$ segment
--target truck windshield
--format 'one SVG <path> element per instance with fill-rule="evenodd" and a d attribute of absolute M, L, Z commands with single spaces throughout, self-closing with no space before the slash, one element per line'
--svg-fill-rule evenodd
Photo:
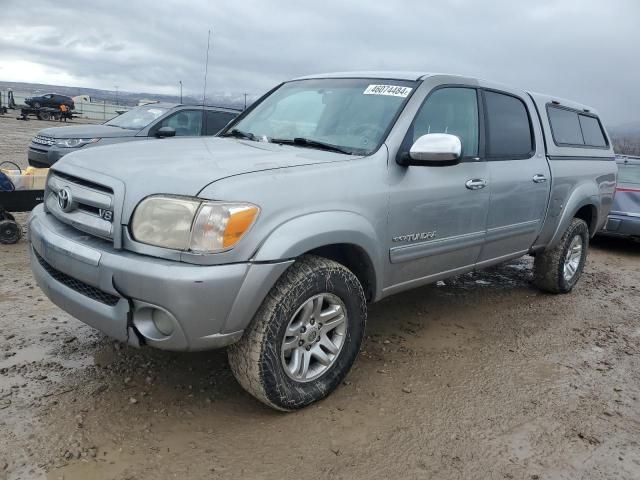
<path fill-rule="evenodd" d="M 368 155 L 378 149 L 395 119 L 416 86 L 416 82 L 410 81 L 379 79 L 337 79 L 330 78 L 292 81 L 284 84 L 272 93 L 221 136 L 234 136 L 252 140 L 291 144 L 306 148 L 315 148 L 360 155 Z"/>
<path fill-rule="evenodd" d="M 158 118 L 166 113 L 168 109 L 160 107 L 148 105 L 135 108 L 112 119 L 104 124 L 107 125 L 132 130 L 139 130 L 145 127 Z"/>
<path fill-rule="evenodd" d="M 633 184 L 640 185 L 640 164 L 618 164 L 619 168 L 618 183 Z"/>

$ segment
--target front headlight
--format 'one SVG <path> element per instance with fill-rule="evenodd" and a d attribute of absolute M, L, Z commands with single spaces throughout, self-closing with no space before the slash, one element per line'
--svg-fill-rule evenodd
<path fill-rule="evenodd" d="M 141 201 L 135 210 L 131 224 L 131 234 L 136 241 L 161 247 L 198 253 L 214 253 L 232 248 L 242 238 L 255 222 L 260 210 L 257 206 L 247 203 L 211 201 L 188 197 L 170 196 L 151 196 Z"/>
<path fill-rule="evenodd" d="M 66 148 L 76 148 L 81 147 L 88 144 L 99 142 L 100 138 L 71 138 L 67 139 L 61 139 L 56 141 L 56 146 Z"/>

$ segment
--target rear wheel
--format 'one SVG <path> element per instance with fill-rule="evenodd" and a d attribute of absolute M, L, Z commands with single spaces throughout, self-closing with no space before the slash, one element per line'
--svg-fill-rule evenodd
<path fill-rule="evenodd" d="M 340 384 L 350 369 L 358 353 L 364 333 L 366 318 L 366 300 L 361 284 L 352 272 L 339 263 L 316 256 L 307 255 L 300 258 L 273 287 L 239 342 L 229 348 L 229 360 L 233 373 L 241 385 L 257 399 L 274 408 L 285 411 L 299 409 L 325 397 Z"/>
<path fill-rule="evenodd" d="M 558 244 L 553 248 L 536 255 L 534 265 L 534 283 L 541 289 L 553 293 L 567 293 L 571 291 L 579 279 L 583 270 L 586 259 L 589 242 L 589 231 L 585 220 L 574 218 Z"/>
<path fill-rule="evenodd" d="M 48 112 L 41 112 L 40 114 L 40 118 L 43 120 L 50 120 L 51 116 L 52 115 Z"/>

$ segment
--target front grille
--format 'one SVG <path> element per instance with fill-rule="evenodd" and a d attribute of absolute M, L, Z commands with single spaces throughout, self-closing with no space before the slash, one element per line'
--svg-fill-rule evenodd
<path fill-rule="evenodd" d="M 109 306 L 115 306 L 121 298 L 91 286 L 60 271 L 56 269 L 47 262 L 34 249 L 34 253 L 39 263 L 47 273 L 57 281 L 71 289 L 89 298 Z"/>
<path fill-rule="evenodd" d="M 37 168 L 50 168 L 50 164 L 44 163 L 45 162 L 40 162 L 36 160 L 29 160 L 29 165 L 34 167 Z"/>
<path fill-rule="evenodd" d="M 73 183 L 84 186 L 91 189 L 101 191 L 106 193 L 113 194 L 113 189 L 97 183 L 93 182 L 60 172 L 56 170 L 55 176 L 59 177 Z"/>
<path fill-rule="evenodd" d="M 32 151 L 40 153 L 47 153 L 49 149 L 49 147 L 43 146 L 39 146 L 41 145 L 36 146 L 30 145 L 29 148 L 30 151 Z"/>
<path fill-rule="evenodd" d="M 58 171 L 52 171 L 48 177 L 45 195 L 45 204 L 48 211 L 61 221 L 87 233 L 109 240 L 114 238 L 114 224 L 115 197 L 113 189 L 107 186 L 88 180 L 62 173 Z M 61 199 L 61 195 L 66 196 Z"/>
<path fill-rule="evenodd" d="M 56 142 L 55 138 L 53 137 L 48 136 L 44 135 L 37 135 L 32 139 L 33 143 L 34 143 L 42 145 L 51 146 L 55 144 Z"/>

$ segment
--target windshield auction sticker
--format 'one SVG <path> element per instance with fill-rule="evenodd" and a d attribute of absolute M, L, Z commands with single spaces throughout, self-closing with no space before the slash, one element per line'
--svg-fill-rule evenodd
<path fill-rule="evenodd" d="M 369 85 L 362 94 L 369 95 L 380 95 L 393 96 L 405 98 L 409 95 L 413 88 L 394 85 Z"/>

